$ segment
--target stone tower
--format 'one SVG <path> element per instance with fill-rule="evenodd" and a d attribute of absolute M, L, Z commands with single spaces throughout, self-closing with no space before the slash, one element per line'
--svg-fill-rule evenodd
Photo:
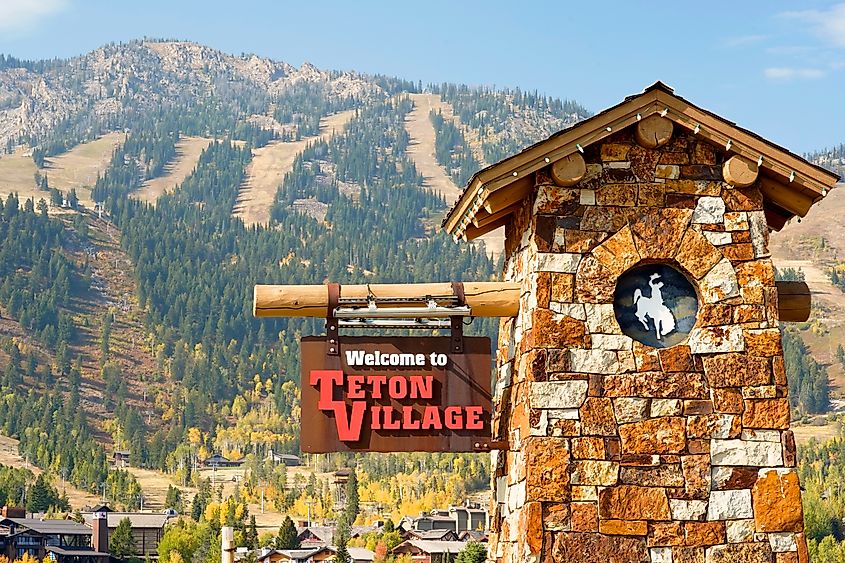
<path fill-rule="evenodd" d="M 838 177 L 674 95 L 671 89 L 660 84 L 475 175 L 443 225 L 455 237 L 472 239 L 504 224 L 506 230 L 504 279 L 522 284 L 520 315 L 501 322 L 494 436 L 504 449 L 492 452 L 494 491 L 490 558 L 497 561 L 703 563 L 793 563 L 808 562 L 779 324 L 783 317 L 767 236 L 794 215 L 804 215 Z"/>

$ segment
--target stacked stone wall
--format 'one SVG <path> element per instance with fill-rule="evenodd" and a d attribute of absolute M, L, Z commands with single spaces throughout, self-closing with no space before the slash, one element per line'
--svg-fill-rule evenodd
<path fill-rule="evenodd" d="M 493 453 L 494 483 L 491 559 L 500 561 L 702 563 L 794 563 L 807 561 L 802 512 L 778 319 L 774 270 L 767 248 L 768 230 L 758 187 L 737 189 L 722 181 L 720 150 L 688 133 L 677 132 L 666 146 L 652 150 L 639 147 L 628 129 L 586 149 L 587 174 L 574 188 L 559 188 L 543 170 L 536 174 L 536 191 L 507 229 L 505 279 L 522 283 L 521 314 L 501 324 L 498 358 L 497 406 L 493 436 L 508 443 L 507 449 Z M 616 278 L 636 264 L 666 262 L 684 272 L 697 288 L 699 305 L 695 326 L 683 344 L 658 350 L 624 336 L 613 313 Z"/>

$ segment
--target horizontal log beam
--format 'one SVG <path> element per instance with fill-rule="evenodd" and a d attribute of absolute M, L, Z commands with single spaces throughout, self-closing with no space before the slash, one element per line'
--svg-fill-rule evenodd
<path fill-rule="evenodd" d="M 809 319 L 811 308 L 811 293 L 807 284 L 802 281 L 776 281 L 778 296 L 779 320 L 785 322 L 804 322 Z"/>
<path fill-rule="evenodd" d="M 804 217 L 814 202 L 814 198 L 801 192 L 791 189 L 782 183 L 767 177 L 760 176 L 760 191 L 764 198 L 768 199 L 783 209 L 799 216 Z"/>
<path fill-rule="evenodd" d="M 483 204 L 485 210 L 491 214 L 501 210 L 521 201 L 525 198 L 529 196 L 534 187 L 534 174 L 524 178 L 505 188 L 492 192 Z"/>
<path fill-rule="evenodd" d="M 480 213 L 473 218 L 472 225 L 477 228 L 481 228 L 510 215 L 511 214 L 516 212 L 521 206 L 521 201 L 492 214 L 486 213 Z"/>
<path fill-rule="evenodd" d="M 256 285 L 254 289 L 254 316 L 259 317 L 326 317 L 328 313 L 328 291 L 326 285 Z M 520 284 L 505 282 L 463 282 L 466 305 L 470 307 L 472 316 L 481 317 L 511 317 L 517 315 L 519 310 Z M 454 296 L 451 283 L 392 284 L 340 285 L 340 298 L 365 299 L 370 295 L 380 298 L 423 298 L 429 296 L 433 299 L 445 300 Z M 405 306 L 419 306 L 419 303 L 410 303 Z M 390 307 L 402 307 L 402 303 Z"/>

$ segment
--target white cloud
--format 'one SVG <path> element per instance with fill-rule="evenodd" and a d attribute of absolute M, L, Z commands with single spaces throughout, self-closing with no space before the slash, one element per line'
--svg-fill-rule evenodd
<path fill-rule="evenodd" d="M 764 74 L 767 78 L 775 80 L 812 79 L 818 79 L 825 76 L 825 71 L 815 68 L 772 67 L 764 69 Z"/>
<path fill-rule="evenodd" d="M 19 33 L 26 31 L 32 28 L 42 19 L 62 11 L 68 5 L 68 0 L 0 0 L 0 32 Z"/>
<path fill-rule="evenodd" d="M 809 24 L 812 32 L 825 41 L 839 47 L 845 47 L 845 3 L 840 3 L 832 6 L 826 10 L 806 10 L 785 12 L 780 16 L 805 22 Z"/>

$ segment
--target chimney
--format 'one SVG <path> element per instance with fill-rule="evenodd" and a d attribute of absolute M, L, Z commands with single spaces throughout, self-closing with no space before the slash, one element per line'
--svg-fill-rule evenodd
<path fill-rule="evenodd" d="M 107 507 L 103 506 L 95 509 L 92 515 L 93 548 L 95 552 L 108 553 L 109 548 L 108 541 L 108 512 L 110 511 Z"/>

